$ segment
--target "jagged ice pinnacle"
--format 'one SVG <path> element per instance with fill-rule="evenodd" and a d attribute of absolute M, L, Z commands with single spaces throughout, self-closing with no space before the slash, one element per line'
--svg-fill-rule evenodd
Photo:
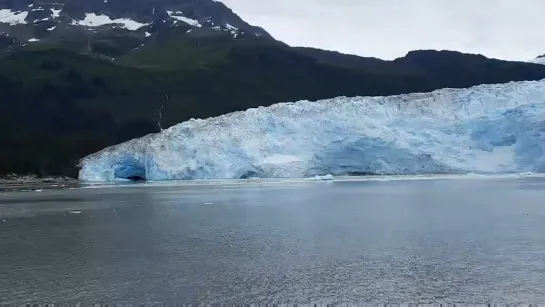
<path fill-rule="evenodd" d="M 432 92 L 383 97 L 341 97 L 313 102 L 280 103 L 269 107 L 262 107 L 203 120 L 190 120 L 160 132 L 104 149 L 81 160 L 80 179 L 86 181 L 113 181 L 117 179 L 138 178 L 149 180 L 203 179 L 218 179 L 260 177 L 307 177 L 316 175 L 465 173 L 469 172 L 486 173 L 545 172 L 545 80 L 494 85 L 482 85 L 467 89 L 444 89 Z"/>

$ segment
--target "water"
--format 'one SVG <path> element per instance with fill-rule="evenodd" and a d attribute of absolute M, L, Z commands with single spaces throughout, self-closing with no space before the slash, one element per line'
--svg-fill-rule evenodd
<path fill-rule="evenodd" d="M 541 178 L 500 179 L 333 182 L 251 183 L 234 185 L 136 186 L 0 194 L 0 302 L 9 303 L 33 302 L 104 302 L 235 303 L 436 302 L 541 302 L 545 294 L 545 179 Z"/>

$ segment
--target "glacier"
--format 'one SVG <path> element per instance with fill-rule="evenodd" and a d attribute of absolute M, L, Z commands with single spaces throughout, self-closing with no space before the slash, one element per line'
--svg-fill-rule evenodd
<path fill-rule="evenodd" d="M 384 97 L 340 97 L 313 102 L 309 101 L 275 104 L 207 119 L 193 119 L 171 127 L 160 132 L 112 146 L 80 160 L 80 181 L 101 182 L 136 178 L 152 181 L 175 180 L 263 178 L 298 178 L 328 175 L 405 174 L 445 174 L 471 173 L 494 174 L 504 173 L 545 172 L 545 80 L 476 86 L 468 89 L 443 89 L 427 93 L 418 93 Z"/>

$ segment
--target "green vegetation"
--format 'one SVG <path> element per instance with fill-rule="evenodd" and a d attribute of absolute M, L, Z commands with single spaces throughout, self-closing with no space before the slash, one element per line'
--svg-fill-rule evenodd
<path fill-rule="evenodd" d="M 227 36 L 173 39 L 167 36 L 134 52 L 117 57 L 114 62 L 64 49 L 46 48 L 36 50 L 5 53 L 0 58 L 0 174 L 10 173 L 46 175 L 77 175 L 76 162 L 84 156 L 108 146 L 136 137 L 158 131 L 158 110 L 162 108 L 162 128 L 167 127 L 191 118 L 205 118 L 254 107 L 270 105 L 277 102 L 305 99 L 314 100 L 338 96 L 383 95 L 427 91 L 445 87 L 465 87 L 485 83 L 499 83 L 522 80 L 533 80 L 545 78 L 545 66 L 488 59 L 484 57 L 453 52 L 418 51 L 392 62 L 369 59 L 312 49 L 292 48 L 276 41 L 256 39 L 234 40 Z"/>

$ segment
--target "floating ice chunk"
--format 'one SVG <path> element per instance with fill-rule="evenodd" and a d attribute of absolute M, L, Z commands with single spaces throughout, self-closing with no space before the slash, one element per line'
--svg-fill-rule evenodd
<path fill-rule="evenodd" d="M 315 178 L 313 179 L 320 181 L 332 181 L 334 178 L 334 176 L 330 174 L 329 174 L 322 176 L 317 176 L 319 175 L 315 176 Z"/>

